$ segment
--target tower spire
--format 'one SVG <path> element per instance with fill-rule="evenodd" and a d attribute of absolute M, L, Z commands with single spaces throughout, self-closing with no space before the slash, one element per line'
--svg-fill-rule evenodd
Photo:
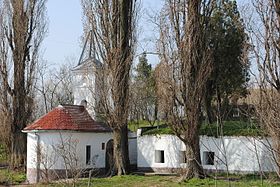
<path fill-rule="evenodd" d="M 93 38 L 93 32 L 94 31 L 90 30 L 87 35 L 85 41 L 85 42 L 83 46 L 82 52 L 79 59 L 78 64 L 79 65 L 81 64 L 84 59 L 90 59 L 95 57 L 94 45 Z M 88 51 L 86 50 L 87 46 L 89 47 Z M 87 54 L 89 55 L 86 55 Z"/>

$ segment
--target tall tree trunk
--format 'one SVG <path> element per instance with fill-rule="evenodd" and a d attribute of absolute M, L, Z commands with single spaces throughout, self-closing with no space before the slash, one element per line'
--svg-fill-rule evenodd
<path fill-rule="evenodd" d="M 20 130 L 17 132 L 12 133 L 11 142 L 12 140 L 11 155 L 11 164 L 10 166 L 14 169 L 20 167 L 24 167 L 26 164 L 26 157 L 27 143 L 26 145 L 27 139 L 26 134 L 22 133 Z"/>
<path fill-rule="evenodd" d="M 187 130 L 184 135 L 186 138 L 184 139 L 184 143 L 186 147 L 186 155 L 187 163 L 186 161 L 187 167 L 187 169 L 185 175 L 185 179 L 189 179 L 195 177 L 200 178 L 204 178 L 204 174 L 202 165 L 201 164 L 200 149 L 199 142 L 199 138 L 200 118 L 200 114 L 199 110 L 194 107 L 191 107 L 187 112 L 187 116 L 188 116 L 186 121 L 189 125 L 188 129 Z"/>
<path fill-rule="evenodd" d="M 21 130 L 25 127 L 27 122 L 26 118 L 27 114 L 26 113 L 26 106 L 24 89 L 24 85 L 18 83 L 24 83 L 23 81 L 18 79 L 25 79 L 22 77 L 14 75 L 16 76 L 14 86 L 13 107 L 13 120 L 11 136 L 11 167 L 14 168 L 25 166 L 26 155 L 27 151 L 26 146 L 27 148 L 26 134 L 21 132 Z M 15 74 L 21 75 L 15 71 Z"/>
<path fill-rule="evenodd" d="M 13 7 L 15 10 L 13 16 L 13 22 L 14 36 L 13 40 L 14 44 L 14 48 L 12 50 L 13 54 L 14 72 L 14 79 L 13 96 L 12 94 L 13 100 L 13 120 L 11 136 L 12 144 L 11 155 L 12 153 L 11 162 L 11 166 L 14 168 L 23 166 L 25 164 L 26 152 L 26 136 L 20 131 L 25 127 L 27 122 L 26 117 L 27 116 L 26 111 L 27 106 L 26 105 L 26 99 L 27 97 L 25 89 L 25 73 L 26 64 L 28 60 L 29 48 L 29 43 L 26 43 L 26 36 L 22 33 L 28 31 L 28 24 L 29 18 L 24 13 L 22 16 L 22 12 L 24 12 L 24 4 L 23 0 L 18 2 L 12 2 Z"/>
<path fill-rule="evenodd" d="M 187 45 L 187 53 L 188 57 L 183 66 L 183 71 L 187 74 L 184 81 L 185 88 L 186 92 L 185 101 L 185 108 L 187 129 L 185 133 L 186 148 L 187 160 L 187 167 L 186 178 L 188 179 L 194 177 L 203 178 L 203 169 L 201 163 L 199 141 L 200 116 L 201 112 L 200 109 L 201 105 L 201 101 L 204 96 L 204 89 L 206 85 L 207 81 L 202 80 L 201 81 L 199 77 L 200 71 L 203 71 L 201 63 L 202 53 L 202 42 L 202 35 L 200 21 L 200 12 L 201 0 L 189 0 L 188 3 L 188 18 L 187 22 L 186 29 L 189 35 Z M 191 90 L 196 87 L 201 87 L 201 90 Z M 205 77 L 201 77 L 201 79 L 205 79 Z"/>
<path fill-rule="evenodd" d="M 128 142 L 128 133 L 127 126 L 121 126 L 123 127 L 114 130 L 113 132 L 114 148 L 115 166 L 115 171 L 117 175 L 124 175 L 128 174 L 129 169 Z"/>
<path fill-rule="evenodd" d="M 11 163 L 10 162 L 12 168 L 22 167 L 25 163 L 26 153 L 26 135 L 20 131 L 28 124 L 33 109 L 32 107 L 33 101 L 32 96 L 34 85 L 36 66 L 39 54 L 39 48 L 46 31 L 45 8 L 45 4 L 46 0 L 8 0 L 0 5 L 0 9 L 7 9 L 6 13 L 4 14 L 5 20 L 1 22 L 1 26 L 5 32 L 1 34 L 6 37 L 1 44 L 1 50 L 6 52 L 7 58 L 5 62 L 2 61 L 4 71 L 0 72 L 3 81 L 5 94 L 9 93 L 9 96 L 5 95 L 5 110 L 10 112 L 11 114 L 9 121 L 10 131 L 9 137 L 11 141 L 10 145 Z M 8 71 L 8 61 L 13 62 L 13 67 Z M 13 85 L 10 85 L 9 79 Z"/>
<path fill-rule="evenodd" d="M 103 113 L 107 122 L 113 131 L 115 167 L 115 171 L 118 175 L 127 174 L 129 170 L 128 139 L 127 121 L 129 110 L 129 87 L 130 71 L 134 54 L 134 49 L 136 40 L 135 35 L 135 25 L 137 13 L 135 4 L 136 0 L 121 0 L 117 1 L 113 0 L 100 0 L 96 1 L 88 0 L 82 0 L 82 3 L 85 15 L 87 18 L 86 23 L 86 27 L 91 29 L 93 33 L 93 38 L 97 56 L 102 60 L 104 69 L 104 92 L 101 97 L 100 101 Z"/>
<path fill-rule="evenodd" d="M 117 122 L 122 124 L 114 124 L 118 127 L 116 128 L 113 127 L 114 131 L 114 147 L 115 163 L 118 175 L 126 175 L 129 170 L 128 140 L 127 119 L 128 115 L 129 83 L 129 75 L 131 64 L 130 55 L 129 53 L 131 49 L 129 42 L 131 38 L 131 17 L 130 17 L 132 9 L 132 0 L 121 0 L 120 3 L 120 52 L 121 50 L 120 62 L 116 64 L 116 68 L 114 69 L 116 76 L 115 74 L 116 85 L 115 89 L 116 91 L 113 97 L 116 104 L 117 105 L 115 111 L 117 119 Z"/>

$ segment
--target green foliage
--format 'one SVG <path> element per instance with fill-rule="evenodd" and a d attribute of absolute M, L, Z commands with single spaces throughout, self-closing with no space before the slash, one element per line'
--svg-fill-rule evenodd
<path fill-rule="evenodd" d="M 0 184 L 4 185 L 15 184 L 19 184 L 25 181 L 26 180 L 26 176 L 24 171 L 14 171 L 7 169 L 0 169 Z"/>
<path fill-rule="evenodd" d="M 226 136 L 258 136 L 262 135 L 262 131 L 258 125 L 254 123 L 252 123 L 241 121 L 225 121 L 223 125 L 223 135 Z M 212 136 L 216 136 L 218 135 L 217 128 L 217 124 L 213 123 L 214 124 L 206 124 L 206 123 L 202 125 L 200 129 L 200 134 L 203 135 Z"/>
<path fill-rule="evenodd" d="M 139 120 L 144 120 L 142 119 L 148 120 L 151 125 L 155 120 L 157 120 L 156 100 L 155 83 L 154 72 L 151 65 L 150 63 L 149 65 L 146 55 L 145 51 L 139 58 L 139 62 L 134 70 L 134 75 L 132 81 L 130 92 L 131 97 L 130 104 L 131 109 L 130 112 L 130 116 L 132 119 Z"/>
<path fill-rule="evenodd" d="M 249 65 L 242 60 L 242 56 L 246 55 L 246 47 L 247 37 L 244 30 L 244 26 L 238 10 L 236 1 L 232 0 L 226 0 L 214 9 L 213 14 L 211 20 L 212 30 L 212 34 L 211 38 L 214 50 L 214 61 L 213 72 L 210 80 L 208 84 L 208 92 L 212 92 L 211 95 L 216 94 L 217 90 L 222 97 L 229 97 L 233 95 L 243 96 L 246 95 L 246 87 L 249 80 Z"/>
<path fill-rule="evenodd" d="M 223 125 L 223 132 L 224 136 L 258 136 L 263 135 L 263 131 L 259 128 L 257 124 L 241 121 L 225 121 Z M 218 133 L 217 132 L 217 126 L 215 123 L 211 124 L 203 123 L 200 129 L 200 135 L 213 136 L 217 137 Z M 174 134 L 171 129 L 168 126 L 167 128 L 163 128 L 153 129 L 147 131 L 143 133 L 143 135 L 147 135 L 166 134 Z"/>
<path fill-rule="evenodd" d="M 153 129 L 143 132 L 142 136 L 143 135 L 152 135 L 167 134 L 174 134 L 172 130 L 168 127 L 164 128 L 157 128 Z"/>
<path fill-rule="evenodd" d="M 2 144 L 0 144 L 0 165 L 6 165 L 7 163 L 7 151 L 4 145 Z"/>
<path fill-rule="evenodd" d="M 146 81 L 146 80 L 150 79 L 152 72 L 152 67 L 150 63 L 149 65 L 146 55 L 145 51 L 139 58 L 139 63 L 137 65 L 135 69 L 136 73 L 135 79 L 138 80 L 142 81 Z"/>

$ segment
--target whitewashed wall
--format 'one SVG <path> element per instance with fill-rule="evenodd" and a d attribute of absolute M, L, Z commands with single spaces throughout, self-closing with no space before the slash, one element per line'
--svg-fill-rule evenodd
<path fill-rule="evenodd" d="M 136 133 L 130 132 L 128 135 L 129 150 L 129 154 L 130 164 L 133 165 L 137 165 L 137 137 Z"/>
<path fill-rule="evenodd" d="M 219 170 L 226 170 L 226 160 L 230 172 L 258 172 L 260 169 L 259 164 L 262 171 L 274 171 L 274 164 L 269 147 L 270 143 L 266 140 L 249 137 L 224 137 L 223 139 L 204 136 L 200 136 L 201 158 L 203 162 L 203 151 L 210 151 L 215 153 L 214 165 L 203 165 L 204 169 Z M 149 135 L 144 136 L 138 136 L 137 141 L 137 160 L 139 169 L 144 168 L 161 169 L 181 168 L 185 166 L 185 164 L 181 162 L 181 155 L 180 151 L 185 151 L 185 146 L 176 136 L 170 135 L 159 135 L 155 136 Z M 155 163 L 155 150 L 164 150 L 165 162 L 163 163 Z"/>
<path fill-rule="evenodd" d="M 73 132 L 69 132 L 63 131 L 59 132 L 55 132 L 47 131 L 49 132 L 32 133 L 28 133 L 27 138 L 27 168 L 36 168 L 37 160 L 37 153 L 36 149 L 39 141 L 43 153 L 48 159 L 49 164 L 53 164 L 52 169 L 65 169 L 62 158 L 57 154 L 53 148 L 55 146 L 60 145 L 65 142 L 71 137 L 73 144 L 77 143 L 76 155 L 81 160 L 79 165 L 83 168 L 89 167 L 101 168 L 105 168 L 105 161 L 106 147 L 102 151 L 102 143 L 105 143 L 105 146 L 110 139 L 112 139 L 112 133 L 107 133 Z M 131 164 L 136 164 L 137 160 L 137 155 L 136 144 L 135 134 L 130 134 L 129 145 L 129 152 L 130 160 Z M 91 146 L 91 155 L 93 159 L 95 159 L 94 165 L 86 165 L 86 148 L 87 144 Z"/>
<path fill-rule="evenodd" d="M 100 133 L 72 132 L 41 132 L 36 135 L 33 133 L 28 133 L 27 140 L 28 145 L 27 152 L 27 168 L 36 168 L 37 153 L 36 149 L 37 145 L 37 140 L 39 136 L 39 140 L 41 149 L 46 156 L 49 157 L 49 164 L 53 164 L 53 167 L 50 169 L 65 169 L 61 156 L 52 148 L 67 142 L 71 137 L 72 145 L 77 143 L 76 150 L 73 149 L 73 151 L 76 151 L 76 154 L 80 161 L 80 167 L 86 167 L 105 168 L 105 158 L 106 148 L 102 151 L 102 143 L 107 143 L 112 137 L 112 133 Z M 96 158 L 95 165 L 90 165 L 86 166 L 86 148 L 87 144 L 91 146 L 91 154 L 92 158 Z"/>
<path fill-rule="evenodd" d="M 94 118 L 95 116 L 95 111 L 94 111 L 96 100 L 98 99 L 97 97 L 95 79 L 94 72 L 93 70 L 89 71 L 85 70 L 79 70 L 77 71 L 73 71 L 73 75 L 74 89 L 73 87 L 74 103 L 76 105 L 80 105 L 82 100 L 86 100 L 88 104 L 87 109 L 90 115 Z"/>

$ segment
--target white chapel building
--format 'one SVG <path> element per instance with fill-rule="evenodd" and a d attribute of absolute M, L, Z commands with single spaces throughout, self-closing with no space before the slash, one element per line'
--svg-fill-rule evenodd
<path fill-rule="evenodd" d="M 45 115 L 26 127 L 22 132 L 27 133 L 27 179 L 29 183 L 36 183 L 43 180 L 48 180 L 55 179 L 69 175 L 72 166 L 78 172 L 85 172 L 92 170 L 100 174 L 107 174 L 111 172 L 111 167 L 113 156 L 113 136 L 111 128 L 106 124 L 102 122 L 98 122 L 95 118 L 95 105 L 97 101 L 97 86 L 95 83 L 94 71 L 98 71 L 101 66 L 100 62 L 92 58 L 78 64 L 73 70 L 74 82 L 74 105 L 61 105 L 55 108 Z M 136 140 L 136 135 L 129 132 L 129 150 L 130 164 L 136 166 L 137 159 Z"/>

